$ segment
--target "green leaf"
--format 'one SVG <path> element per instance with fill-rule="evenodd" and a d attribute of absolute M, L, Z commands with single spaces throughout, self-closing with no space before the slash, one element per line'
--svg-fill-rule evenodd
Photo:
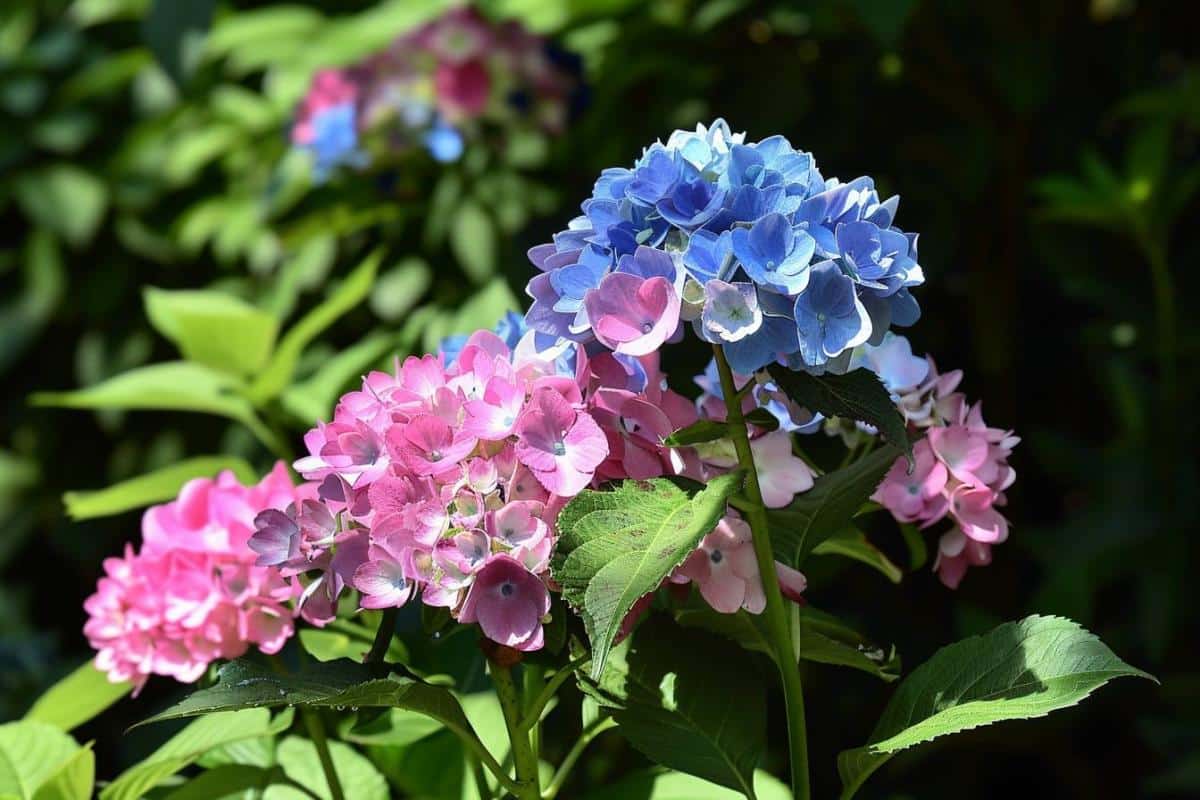
<path fill-rule="evenodd" d="M 32 394 L 30 401 L 36 405 L 86 409 L 109 408 L 200 412 L 227 417 L 245 425 L 269 446 L 275 443 L 273 434 L 261 423 L 249 402 L 239 394 L 244 387 L 235 377 L 192 362 L 164 362 L 131 370 L 84 389 L 72 392 L 44 392 Z"/>
<path fill-rule="evenodd" d="M 772 545 L 777 557 L 786 564 L 798 568 L 817 545 L 846 528 L 860 508 L 870 497 L 900 454 L 895 448 L 885 445 L 843 468 L 818 477 L 809 491 L 797 495 L 787 507 L 767 510 Z"/>
<path fill-rule="evenodd" d="M 874 644 L 837 618 L 808 606 L 796 608 L 797 621 L 796 632 L 797 647 L 800 659 L 829 665 L 850 667 L 873 675 L 887 682 L 895 681 L 899 676 L 901 667 L 900 659 L 893 646 L 887 650 Z"/>
<path fill-rule="evenodd" d="M 50 724 L 64 731 L 68 731 L 92 719 L 128 693 L 132 686 L 127 682 L 113 683 L 89 661 L 58 682 L 38 698 L 26 713 L 24 719 Z"/>
<path fill-rule="evenodd" d="M 167 467 L 94 491 L 75 491 L 64 493 L 63 500 L 68 514 L 72 519 L 81 520 L 113 515 L 173 499 L 187 481 L 200 477 L 210 477 L 225 469 L 232 470 L 240 481 L 247 484 L 256 481 L 258 476 L 251 466 L 242 459 L 230 456 L 196 456 Z"/>
<path fill-rule="evenodd" d="M 418 257 L 409 257 L 380 276 L 372 289 L 369 300 L 372 311 L 383 320 L 393 322 L 402 319 L 417 303 L 428 290 L 432 282 L 432 271 L 426 262 Z"/>
<path fill-rule="evenodd" d="M 311 310 L 284 334 L 269 363 L 251 387 L 250 396 L 257 404 L 279 395 L 292 379 L 298 360 L 309 343 L 344 314 L 360 303 L 370 292 L 382 255 L 382 250 L 376 250 L 359 265 L 324 302 Z"/>
<path fill-rule="evenodd" d="M 60 235 L 73 246 L 79 247 L 89 242 L 95 234 L 102 220 L 108 204 L 108 191 L 103 182 L 94 175 L 74 165 L 59 164 L 45 167 L 35 172 L 27 173 L 17 178 L 14 187 L 16 197 L 26 215 L 37 224 Z"/>
<path fill-rule="evenodd" d="M 483 747 L 460 703 L 448 689 L 398 675 L 379 678 L 368 665 L 345 659 L 318 664 L 297 674 L 281 675 L 247 660 L 236 660 L 221 667 L 216 685 L 195 692 L 165 711 L 139 723 L 137 725 L 233 710 L 287 705 L 318 708 L 350 709 L 379 707 L 407 709 L 438 720 L 474 749 Z"/>
<path fill-rule="evenodd" d="M 899 527 L 910 556 L 909 570 L 914 572 L 924 566 L 928 559 L 928 549 L 921 531 L 913 523 L 900 523 Z"/>
<path fill-rule="evenodd" d="M 702 419 L 684 428 L 677 430 L 668 436 L 663 443 L 669 447 L 676 447 L 689 446 L 725 438 L 728 434 L 728 424 L 720 421 Z"/>
<path fill-rule="evenodd" d="M 567 505 L 557 518 L 560 535 L 552 567 L 553 578 L 562 586 L 564 599 L 582 615 L 592 647 L 592 675 L 598 677 L 623 619 L 638 599 L 654 590 L 687 557 L 725 514 L 727 500 L 742 485 L 742 471 L 735 471 L 710 480 L 702 489 L 697 484 L 684 488 L 673 480 L 625 481 L 610 491 L 584 491 Z"/>
<path fill-rule="evenodd" d="M 211 800 L 215 798 L 242 797 L 247 790 L 260 792 L 279 780 L 282 776 L 279 769 L 245 764 L 223 764 L 200 774 L 166 796 L 165 800 Z"/>
<path fill-rule="evenodd" d="M 697 592 L 693 592 L 686 601 L 675 609 L 675 619 L 681 626 L 701 628 L 724 637 L 738 644 L 744 649 L 762 653 L 774 658 L 774 652 L 767 634 L 762 616 L 749 614 L 744 609 L 732 614 L 726 614 L 715 611 Z"/>
<path fill-rule="evenodd" d="M 192 290 L 170 291 L 149 287 L 143 293 L 146 312 L 153 327 L 166 338 L 174 343 L 188 360 L 237 374 L 248 375 L 262 369 L 270 356 L 278 331 L 278 322 L 272 315 L 235 297 L 216 291 Z"/>
<path fill-rule="evenodd" d="M 346 389 L 348 384 L 358 379 L 376 362 L 393 349 L 396 337 L 390 333 L 379 332 L 370 335 L 347 349 L 329 358 L 307 379 L 289 386 L 280 398 L 285 409 L 309 426 L 313 425 L 319 419 L 328 418 L 339 395 Z"/>
<path fill-rule="evenodd" d="M 685 773 L 654 768 L 634 772 L 607 786 L 597 788 L 587 793 L 583 800 L 680 800 L 738 800 L 742 794 Z M 792 800 L 792 795 L 785 784 L 762 769 L 755 771 L 753 779 L 755 793 L 760 800 Z"/>
<path fill-rule="evenodd" d="M 153 0 L 148 13 L 142 20 L 142 35 L 158 62 L 177 84 L 183 84 L 193 71 L 199 59 L 204 38 L 211 23 L 216 0 L 194 0 L 182 4 L 169 0 Z"/>
<path fill-rule="evenodd" d="M 34 800 L 88 800 L 92 797 L 95 775 L 95 756 L 89 745 L 78 750 L 66 762 L 61 764 L 49 778 L 41 784 L 34 795 Z"/>
<path fill-rule="evenodd" d="M 71 737 L 55 726 L 39 721 L 23 720 L 0 725 L 0 797 L 22 800 L 32 800 L 41 786 L 52 779 L 79 751 L 79 746 Z"/>
<path fill-rule="evenodd" d="M 495 226 L 490 216 L 477 204 L 471 201 L 466 201 L 455 212 L 450 233 L 450 246 L 456 258 L 462 266 L 464 271 L 474 283 L 481 284 L 488 280 L 495 272 L 496 264 L 496 237 Z"/>
<path fill-rule="evenodd" d="M 865 746 L 841 753 L 837 761 L 844 788 L 842 798 L 851 798 L 864 781 L 895 753 L 938 737 L 1006 720 L 1034 718 L 1075 705 L 1114 677 L 1133 676 L 1155 680 L 1152 676 L 1121 661 L 1097 637 L 1070 620 L 1056 617 L 1032 616 L 1018 622 L 1007 623 L 982 636 L 971 637 L 941 649 L 902 682 Z"/>
<path fill-rule="evenodd" d="M 657 616 L 643 623 L 629 640 L 614 650 L 598 685 L 600 703 L 611 707 L 620 732 L 639 750 L 657 763 L 728 787 L 754 799 L 753 773 L 766 747 L 766 694 L 764 681 L 756 677 L 753 661 L 712 634 L 678 627 L 665 618 Z"/>
<path fill-rule="evenodd" d="M 873 545 L 861 531 L 850 526 L 823 540 L 812 549 L 812 555 L 827 555 L 840 556 L 857 561 L 873 568 L 893 583 L 900 583 L 904 572 L 881 551 Z"/>
<path fill-rule="evenodd" d="M 755 408 L 744 415 L 746 421 L 751 424 L 765 431 L 773 431 L 779 428 L 779 420 L 775 415 L 763 408 Z"/>
<path fill-rule="evenodd" d="M 884 440 L 904 450 L 911 463 L 912 449 L 907 437 L 905 421 L 886 390 L 875 374 L 865 369 L 857 369 L 842 375 L 829 374 L 819 375 L 795 371 L 776 364 L 769 367 L 770 375 L 789 397 L 810 410 L 829 416 L 844 417 L 868 423 L 878 429 Z"/>
<path fill-rule="evenodd" d="M 443 729 L 442 724 L 436 720 L 419 713 L 403 709 L 387 709 L 383 713 L 358 722 L 343 734 L 342 738 L 350 742 L 367 745 L 406 746 L 423 739 Z"/>
<path fill-rule="evenodd" d="M 210 750 L 233 742 L 275 734 L 287 729 L 291 725 L 292 713 L 288 710 L 272 719 L 269 711 L 258 708 L 222 713 L 212 713 L 194 721 L 170 739 L 146 759 L 125 771 L 100 793 L 100 800 L 136 800 L 168 778 L 194 762 Z"/>
<path fill-rule="evenodd" d="M 385 779 L 369 760 L 344 743 L 330 740 L 328 744 L 337 775 L 346 797 L 355 800 L 388 800 L 389 794 Z M 333 800 L 315 748 L 311 741 L 290 735 L 282 740 L 276 753 L 280 765 L 290 779 L 325 800 Z"/>

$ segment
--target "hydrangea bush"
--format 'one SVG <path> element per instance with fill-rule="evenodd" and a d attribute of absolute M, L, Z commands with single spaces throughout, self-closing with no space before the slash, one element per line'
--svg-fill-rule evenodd
<path fill-rule="evenodd" d="M 463 155 L 467 139 L 479 140 L 491 129 L 508 130 L 526 128 L 560 135 L 583 96 L 579 60 L 547 40 L 528 32 L 519 22 L 493 23 L 468 6 L 456 8 L 397 38 L 389 47 L 349 67 L 318 70 L 297 110 L 290 138 L 295 146 L 311 153 L 317 178 L 324 179 L 337 167 L 362 168 L 394 163 L 420 149 L 441 163 L 457 161 Z"/>
<path fill-rule="evenodd" d="M 863 532 L 872 515 L 890 515 L 914 549 L 928 527 L 936 530 L 935 575 L 953 589 L 1009 535 L 1005 492 L 1014 482 L 1014 432 L 990 426 L 960 388 L 962 372 L 942 372 L 893 329 L 917 322 L 917 237 L 895 227 L 898 198 L 880 199 L 871 178 L 825 179 L 811 156 L 777 135 L 751 143 L 720 120 L 649 146 L 632 167 L 604 170 L 579 215 L 549 243 L 531 250 L 530 310 L 368 375 L 305 435 L 295 486 L 283 464 L 252 486 L 227 473 L 186 483 L 175 500 L 145 512 L 141 546 L 106 562 L 84 629 L 108 678 L 140 689 L 152 674 L 205 685 L 148 721 L 201 717 L 186 730 L 249 720 L 244 739 L 281 734 L 299 709 L 307 736 L 282 740 L 322 768 L 324 797 L 386 796 L 377 749 L 363 756 L 346 745 L 409 745 L 443 727 L 458 738 L 468 796 L 550 800 L 564 790 L 589 742 L 610 729 L 663 768 L 692 775 L 688 797 L 788 796 L 789 790 L 765 771 L 767 698 L 777 675 L 786 715 L 790 797 L 811 798 L 802 670 L 851 668 L 891 682 L 900 678 L 898 656 L 819 608 L 829 585 L 804 573 L 810 558 L 845 559 L 898 581 L 903 571 Z M 939 736 L 1073 705 L 1112 678 L 1140 673 L 1069 619 L 1033 616 L 946 647 L 904 677 L 866 743 L 843 751 L 836 764 L 847 799 L 893 754 Z M 689 335 L 711 348 L 713 360 L 698 376 L 668 376 L 672 345 Z M 191 762 L 184 758 L 157 772 L 137 766 L 109 785 L 104 797 L 134 796 Z M 543 719 L 550 713 L 579 715 L 579 737 L 560 746 L 546 741 Z M 432 28 L 412 40 L 461 53 L 472 41 L 443 41 Z M 464 642 L 475 666 L 462 671 L 442 658 Z M 654 778 L 619 790 L 656 797 Z M 483 663 L 494 695 L 477 692 Z"/>

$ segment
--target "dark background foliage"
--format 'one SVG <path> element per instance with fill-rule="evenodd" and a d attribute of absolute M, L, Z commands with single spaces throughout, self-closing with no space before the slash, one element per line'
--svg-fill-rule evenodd
<path fill-rule="evenodd" d="M 498 238 L 500 271 L 518 293 L 529 271 L 521 252 L 564 225 L 602 167 L 627 164 L 659 136 L 721 115 L 755 139 L 778 132 L 815 155 L 826 176 L 874 175 L 883 194 L 901 193 L 900 226 L 921 232 L 924 316 L 909 338 L 944 369 L 963 368 L 968 397 L 984 400 L 988 423 L 1015 429 L 1024 439 L 1012 459 L 1020 477 L 1010 495 L 1011 540 L 951 593 L 924 567 L 895 587 L 855 569 L 813 577 L 812 603 L 847 616 L 877 640 L 895 642 L 907 665 L 916 665 L 942 644 L 1028 613 L 1066 614 L 1097 633 L 1125 659 L 1157 675 L 1164 685 L 1116 684 L 1082 707 L 1039 722 L 1009 723 L 942 741 L 895 759 L 863 796 L 1002 797 L 1014 790 L 1045 797 L 1188 797 L 1200 792 L 1200 697 L 1194 508 L 1198 337 L 1187 290 L 1200 249 L 1192 230 L 1199 184 L 1200 65 L 1181 5 L 1130 0 L 959 3 L 948 0 L 823 0 L 779 5 L 722 0 L 531 2 L 485 2 L 491 13 L 522 17 L 585 54 L 591 105 L 536 170 L 543 195 Z M 211 13 L 172 23 L 160 3 L 75 4 L 46 2 L 8 13 L 0 38 L 0 205 L 5 245 L 0 257 L 0 369 L 5 385 L 0 438 L 0 714 L 18 716 L 38 690 L 88 656 L 79 603 L 93 589 L 102 558 L 137 534 L 137 513 L 80 523 L 66 519 L 59 499 L 66 489 L 96 488 L 196 452 L 232 451 L 265 466 L 270 456 L 225 422 L 199 415 L 77 413 L 27 406 L 31 391 L 74 387 L 170 354 L 140 314 L 140 286 L 230 285 L 249 294 L 268 291 L 282 270 L 220 240 L 181 247 L 177 219 L 198 200 L 227 192 L 240 155 L 188 165 L 168 181 L 131 168 L 130 146 L 167 118 L 185 126 L 218 84 L 260 89 L 255 70 L 218 76 L 211 64 L 187 71 L 188 28 L 202 35 Z M 865 740 L 888 691 L 860 673 L 810 668 L 807 677 L 817 797 L 835 792 L 834 755 Z M 430 245 L 404 213 L 340 232 L 336 272 L 379 235 L 441 267 L 446 246 Z M 141 711 L 118 708 L 83 731 L 99 738 L 100 775 L 111 774 L 145 743 L 114 736 Z M 604 740 L 580 782 L 605 780 L 638 759 L 615 741 Z M 374 329 L 402 330 L 404 318 L 381 321 L 363 309 L 340 321 L 331 338 L 342 348 Z M 703 356 L 678 347 L 663 362 L 679 382 L 701 365 Z M 472 290 L 435 279 L 425 298 L 452 308 Z M 909 556 L 895 529 L 881 525 L 872 538 L 902 564 Z M 284 144 L 278 130 L 259 130 L 251 138 L 276 157 Z M 223 19 L 260 5 L 237 1 L 214 10 Z M 161 704 L 173 687 L 155 684 L 140 703 Z M 155 55 L 174 75 L 139 76 Z M 328 13 L 362 11 L 366 3 L 322 3 Z"/>

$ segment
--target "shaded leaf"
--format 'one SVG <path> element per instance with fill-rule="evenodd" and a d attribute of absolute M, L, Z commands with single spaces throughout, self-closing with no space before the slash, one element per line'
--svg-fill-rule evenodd
<path fill-rule="evenodd" d="M 474 202 L 469 201 L 462 204 L 454 214 L 450 235 L 450 246 L 467 276 L 477 284 L 483 283 L 495 273 L 496 265 L 496 235 L 495 226 L 491 218 L 484 209 Z"/>
<path fill-rule="evenodd" d="M 863 532 L 851 526 L 844 529 L 818 543 L 811 551 L 812 555 L 840 556 L 854 560 L 873 568 L 893 583 L 900 583 L 904 572 L 882 552 L 869 541 Z"/>
<path fill-rule="evenodd" d="M 797 648 L 801 659 L 830 665 L 850 667 L 876 676 L 885 681 L 894 681 L 899 677 L 901 665 L 894 646 L 886 650 L 871 642 L 839 619 L 809 606 L 797 608 Z"/>
<path fill-rule="evenodd" d="M 878 429 L 884 440 L 904 451 L 911 462 L 912 448 L 908 440 L 905 421 L 886 389 L 875 374 L 866 369 L 857 369 L 842 375 L 829 374 L 819 375 L 791 370 L 775 363 L 769 367 L 770 374 L 780 388 L 792 399 L 809 410 L 829 416 L 838 416 L 868 423 Z"/>
<path fill-rule="evenodd" d="M 673 432 L 662 442 L 669 447 L 677 447 L 688 446 L 708 442 L 728 437 L 728 424 L 720 421 L 702 419 L 686 427 Z"/>
<path fill-rule="evenodd" d="M 809 491 L 796 495 L 792 502 L 783 508 L 767 510 L 772 546 L 777 557 L 785 563 L 798 568 L 817 545 L 845 529 L 861 507 L 870 497 L 900 454 L 895 448 L 885 445 L 843 468 L 818 477 Z"/>
<path fill-rule="evenodd" d="M 655 768 L 634 772 L 609 785 L 590 790 L 582 800 L 684 800 L 737 800 L 745 795 L 685 773 Z M 754 772 L 753 780 L 754 790 L 759 800 L 791 800 L 792 796 L 789 788 L 781 781 L 760 768 Z"/>
<path fill-rule="evenodd" d="M 99 178 L 77 166 L 58 163 L 18 177 L 14 185 L 15 195 L 25 214 L 39 225 L 58 234 L 76 248 L 92 240 L 101 222 L 108 205 L 108 190 Z"/>

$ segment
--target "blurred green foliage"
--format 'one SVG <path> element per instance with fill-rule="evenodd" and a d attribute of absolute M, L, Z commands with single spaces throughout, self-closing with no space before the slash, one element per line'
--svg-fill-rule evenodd
<path fill-rule="evenodd" d="M 250 472 L 291 454 L 304 430 L 366 369 L 434 346 L 444 334 L 488 325 L 517 299 L 530 270 L 522 252 L 564 225 L 602 167 L 630 162 L 653 139 L 720 114 L 755 137 L 781 132 L 816 155 L 827 175 L 876 174 L 883 192 L 902 192 L 906 226 L 923 232 L 924 317 L 911 338 L 945 368 L 964 367 L 968 395 L 987 400 L 989 420 L 1019 432 L 1012 540 L 955 595 L 918 570 L 896 588 L 869 571 L 846 570 L 837 592 L 814 600 L 919 663 L 941 643 L 1029 612 L 1068 614 L 1164 681 L 1163 691 L 1114 693 L 1037 728 L 978 732 L 887 766 L 915 797 L 1004 797 L 1016 774 L 1036 775 L 1047 797 L 1188 797 L 1200 792 L 1200 693 L 1195 530 L 1197 353 L 1200 348 L 1187 279 L 1200 247 L 1190 233 L 1200 187 L 1200 62 L 1176 5 L 1139 0 L 962 4 L 950 0 L 765 2 L 734 0 L 487 0 L 480 7 L 552 35 L 584 56 L 592 104 L 561 141 L 532 137 L 472 147 L 455 166 L 418 165 L 389 177 L 350 174 L 318 186 L 284 134 L 294 106 L 315 67 L 353 62 L 446 4 L 437 2 L 169 2 L 165 0 L 44 0 L 0 9 L 0 210 L 7 234 L 0 256 L 0 374 L 6 383 L 0 437 L 0 603 L 0 706 L 6 718 L 23 714 L 34 694 L 87 657 L 79 602 L 93 589 L 102 559 L 137 534 L 137 507 L 169 497 L 183 480 L 225 462 Z M 807 677 L 815 720 L 814 764 L 863 739 L 885 696 L 864 677 L 853 693 L 831 691 L 816 665 Z M 446 744 L 435 735 L 409 748 L 372 748 L 386 775 L 419 796 L 443 796 L 434 777 L 414 773 Z M 577 792 L 645 765 L 627 750 L 604 739 L 580 770 Z M 96 746 L 102 777 L 155 749 L 155 734 L 140 732 Z M 879 544 L 897 565 L 925 559 L 896 536 Z M 95 728 L 111 732 L 144 715 L 118 704 Z M 703 358 L 681 348 L 666 368 L 685 377 Z M 140 709 L 161 705 L 175 688 L 163 681 L 148 688 Z M 834 775 L 818 776 L 818 797 L 833 791 Z M 34 402 L 85 408 L 86 414 L 28 405 Z"/>

